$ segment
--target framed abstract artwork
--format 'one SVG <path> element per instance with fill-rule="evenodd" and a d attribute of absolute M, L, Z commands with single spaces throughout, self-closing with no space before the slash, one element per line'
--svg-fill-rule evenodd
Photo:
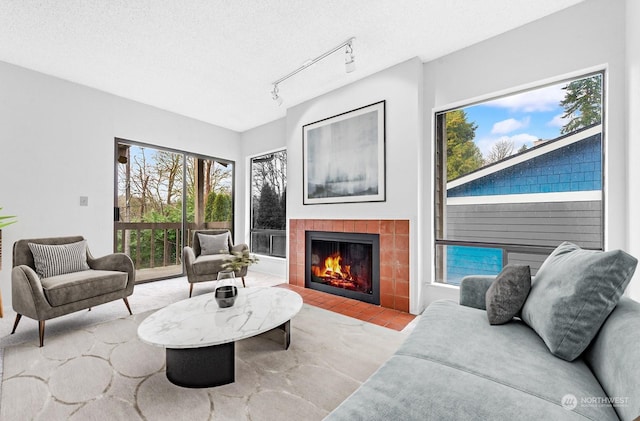
<path fill-rule="evenodd" d="M 385 170 L 385 100 L 303 126 L 303 205 L 315 204 L 386 201 Z"/>

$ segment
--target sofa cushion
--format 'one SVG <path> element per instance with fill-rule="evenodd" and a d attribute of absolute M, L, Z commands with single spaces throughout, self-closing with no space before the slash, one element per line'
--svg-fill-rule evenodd
<path fill-rule="evenodd" d="M 35 270 L 40 278 L 47 278 L 79 271 L 84 271 L 90 269 L 87 263 L 86 252 L 87 245 L 85 239 L 79 242 L 57 245 L 53 245 L 33 243 L 27 243 L 34 259 Z"/>
<path fill-rule="evenodd" d="M 574 411 L 567 411 L 560 405 L 551 404 L 535 395 L 523 393 L 516 388 L 478 376 L 472 373 L 427 359 L 418 358 L 401 355 L 394 355 L 357 390 L 324 419 L 324 421 L 388 421 L 392 420 L 413 421 L 458 421 L 462 420 L 523 421 L 557 420 L 570 421 L 619 421 L 615 416 L 606 418 L 587 418 Z"/>
<path fill-rule="evenodd" d="M 539 336 L 521 321 L 515 320 L 508 324 L 492 326 L 487 323 L 485 311 L 459 305 L 451 301 L 438 301 L 431 304 L 418 320 L 414 330 L 392 358 L 385 364 L 329 416 L 327 420 L 385 420 L 389 419 L 418 420 L 457 420 L 461 419 L 520 420 L 560 419 L 573 420 L 618 420 L 611 405 L 589 407 L 581 405 L 572 410 L 565 409 L 561 402 L 564 395 L 587 396 L 605 396 L 600 385 L 583 360 L 568 362 L 552 356 Z"/>
<path fill-rule="evenodd" d="M 547 405 L 562 408 L 561 401 L 564 396 L 570 393 L 576 396 L 603 396 L 603 390 L 595 376 L 581 359 L 571 362 L 564 361 L 551 354 L 542 340 L 533 330 L 521 321 L 516 320 L 504 325 L 492 326 L 487 323 L 484 311 L 458 305 L 450 301 L 439 301 L 432 304 L 425 310 L 414 331 L 396 353 L 424 358 L 470 373 L 490 381 L 516 389 L 545 401 Z M 596 408 L 584 407 L 575 408 L 574 412 L 599 420 L 615 419 L 615 413 L 610 405 Z M 550 416 L 541 416 L 540 419 L 558 419 Z"/>
<path fill-rule="evenodd" d="M 531 280 L 530 267 L 523 265 L 506 265 L 488 289 L 485 296 L 487 316 L 491 325 L 507 323 L 519 313 L 529 293 L 531 286 Z"/>
<path fill-rule="evenodd" d="M 619 249 L 605 252 L 585 250 L 567 241 L 558 247 L 545 261 L 538 271 L 532 285 L 530 293 L 522 309 L 522 319 L 539 334 L 553 354 L 568 361 L 574 360 L 585 350 L 615 306 L 631 279 L 638 260 Z"/>
<path fill-rule="evenodd" d="M 201 255 L 229 254 L 229 233 L 227 232 L 222 234 L 214 234 L 216 235 L 198 233 L 198 237 L 200 245 L 201 251 Z"/>
<path fill-rule="evenodd" d="M 128 274 L 124 272 L 99 270 L 86 270 L 88 271 L 75 272 L 42 279 L 41 281 L 44 291 L 45 296 L 51 306 L 55 307 L 118 291 L 125 289 L 128 279 Z"/>
<path fill-rule="evenodd" d="M 211 255 L 201 255 L 196 258 L 192 266 L 193 270 L 196 275 L 204 275 L 213 274 L 224 270 L 223 265 L 230 256 L 229 254 L 215 254 Z"/>

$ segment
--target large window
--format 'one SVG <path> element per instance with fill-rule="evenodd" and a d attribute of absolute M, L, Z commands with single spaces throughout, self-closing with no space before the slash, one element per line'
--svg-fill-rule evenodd
<path fill-rule="evenodd" d="M 282 150 L 251 158 L 251 252 L 276 257 L 286 257 L 286 151 Z"/>
<path fill-rule="evenodd" d="M 571 241 L 584 248 L 601 250 L 603 246 L 603 85 L 604 73 L 596 73 L 559 83 L 442 112 L 436 113 L 435 194 L 435 250 L 436 282 L 458 285 L 462 277 L 471 274 L 496 274 L 507 264 L 529 264 L 533 275 L 548 254 L 563 241 Z"/>
<path fill-rule="evenodd" d="M 201 156 L 180 151 L 166 149 L 116 138 L 116 175 L 115 198 L 114 251 L 127 253 L 135 263 L 137 281 L 166 278 L 183 274 L 182 259 L 183 245 L 191 243 L 192 230 L 205 228 L 226 229 L 233 231 L 233 162 L 216 158 Z"/>

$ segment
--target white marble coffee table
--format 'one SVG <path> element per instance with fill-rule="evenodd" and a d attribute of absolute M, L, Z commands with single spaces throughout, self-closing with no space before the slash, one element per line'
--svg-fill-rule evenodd
<path fill-rule="evenodd" d="M 210 387 L 231 383 L 235 380 L 234 342 L 277 328 L 284 330 L 284 345 L 287 350 L 290 343 L 290 319 L 300 311 L 303 301 L 299 294 L 283 288 L 269 287 L 267 288 L 239 288 L 237 298 L 233 307 L 219 308 L 212 293 L 183 300 L 170 305 L 152 314 L 141 323 L 138 329 L 138 335 L 141 340 L 149 344 L 166 348 L 166 376 L 172 383 L 186 387 Z"/>

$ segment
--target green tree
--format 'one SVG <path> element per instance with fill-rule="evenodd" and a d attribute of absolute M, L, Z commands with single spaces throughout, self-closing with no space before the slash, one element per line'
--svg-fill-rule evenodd
<path fill-rule="evenodd" d="M 466 114 L 464 110 L 456 110 L 446 113 L 447 156 L 447 180 L 451 180 L 459 177 L 480 168 L 483 164 L 483 159 L 481 151 L 474 142 L 475 132 L 477 125 L 473 122 L 468 122 Z"/>
<path fill-rule="evenodd" d="M 600 124 L 602 117 L 602 75 L 598 74 L 593 76 L 573 81 L 563 88 L 565 91 L 565 97 L 559 104 L 565 109 L 562 117 L 571 119 L 561 128 L 561 134 L 566 134 L 594 124 Z"/>
<path fill-rule="evenodd" d="M 230 221 L 232 214 L 232 203 L 231 196 L 225 193 L 217 194 L 213 202 L 212 221 Z"/>
<path fill-rule="evenodd" d="M 213 221 L 214 213 L 214 202 L 217 196 L 216 192 L 211 191 L 207 197 L 205 207 L 205 222 L 209 222 Z"/>
<path fill-rule="evenodd" d="M 278 196 L 273 188 L 269 183 L 265 183 L 262 188 L 259 200 L 258 215 L 255 228 L 266 229 L 281 229 L 281 216 L 280 205 Z"/>

